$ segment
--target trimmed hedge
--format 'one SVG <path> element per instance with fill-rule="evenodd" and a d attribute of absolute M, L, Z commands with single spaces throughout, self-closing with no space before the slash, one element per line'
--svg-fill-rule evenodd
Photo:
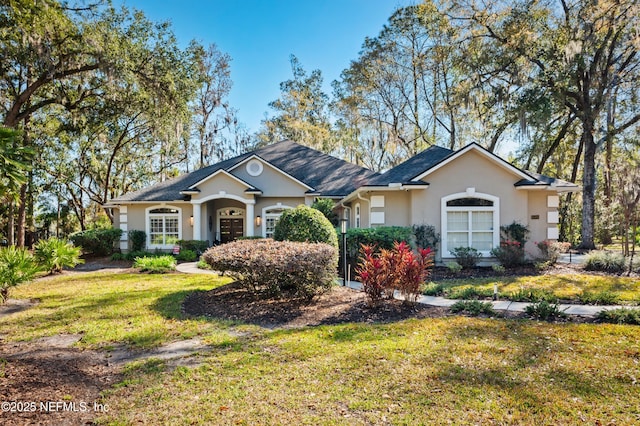
<path fill-rule="evenodd" d="M 351 228 L 347 230 L 347 257 L 353 261 L 359 257 L 360 251 L 362 246 L 369 246 L 373 248 L 377 251 L 382 249 L 393 250 L 395 242 L 406 242 L 412 249 L 416 249 L 416 238 L 411 227 L 387 226 L 374 228 Z"/>
<path fill-rule="evenodd" d="M 69 238 L 75 246 L 81 246 L 83 250 L 83 253 L 91 253 L 95 255 L 104 256 L 112 254 L 114 251 L 114 247 L 117 241 L 119 241 L 123 231 L 121 229 L 113 228 L 107 229 L 94 229 L 82 231 L 72 234 Z"/>
<path fill-rule="evenodd" d="M 288 241 L 318 243 L 326 243 L 338 249 L 338 239 L 335 229 L 329 220 L 324 216 L 322 212 L 305 205 L 300 205 L 293 209 L 288 209 L 283 212 L 276 225 L 274 231 L 274 240 L 279 241 Z"/>
<path fill-rule="evenodd" d="M 291 296 L 309 299 L 328 290 L 333 284 L 336 278 L 337 250 L 329 244 L 321 243 L 308 243 L 285 241 L 275 241 L 271 239 L 241 240 L 210 248 L 201 257 L 212 269 L 228 274 L 246 288 L 256 292 L 264 292 L 271 296 Z"/>
<path fill-rule="evenodd" d="M 209 242 L 206 240 L 178 240 L 178 244 L 182 250 L 187 250 L 195 252 L 197 254 L 201 254 L 205 252 L 209 247 Z"/>

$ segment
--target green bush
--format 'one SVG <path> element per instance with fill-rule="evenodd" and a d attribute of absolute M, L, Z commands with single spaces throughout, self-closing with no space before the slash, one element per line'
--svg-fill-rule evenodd
<path fill-rule="evenodd" d="M 337 215 L 334 211 L 335 203 L 333 200 L 326 198 L 320 198 L 315 200 L 311 207 L 315 209 L 320 211 L 330 222 L 335 228 L 339 223 L 339 219 Z"/>
<path fill-rule="evenodd" d="M 477 264 L 482 255 L 479 251 L 474 248 L 470 247 L 457 247 L 449 252 L 456 258 L 457 263 L 461 265 L 463 269 L 467 269 L 474 268 Z"/>
<path fill-rule="evenodd" d="M 519 241 L 511 240 L 504 240 L 500 242 L 500 246 L 492 249 L 490 252 L 492 256 L 496 258 L 501 265 L 506 268 L 512 268 L 520 265 L 525 262 L 525 253 L 524 248 Z"/>
<path fill-rule="evenodd" d="M 495 315 L 496 311 L 494 310 L 493 305 L 489 302 L 481 302 L 477 300 L 461 300 L 451 305 L 449 309 L 454 313 L 465 313 L 469 315 L 476 316 L 482 314 L 491 315 Z"/>
<path fill-rule="evenodd" d="M 556 295 L 551 292 L 547 290 L 541 289 L 530 289 L 522 288 L 516 292 L 510 294 L 508 297 L 509 300 L 519 302 L 536 302 L 545 301 L 551 303 L 557 303 L 558 299 Z"/>
<path fill-rule="evenodd" d="M 620 300 L 619 295 L 610 291 L 605 290 L 596 293 L 587 291 L 583 291 L 579 298 L 581 303 L 593 305 L 613 305 L 617 304 Z"/>
<path fill-rule="evenodd" d="M 544 240 L 535 244 L 538 245 L 537 246 L 540 251 L 540 258 L 537 258 L 538 262 L 543 263 L 549 266 L 556 264 L 560 256 L 560 254 L 566 252 L 570 246 L 566 243 L 557 242 L 555 241 Z"/>
<path fill-rule="evenodd" d="M 501 233 L 501 241 L 517 241 L 523 249 L 525 245 L 530 231 L 529 231 L 528 227 L 519 223 L 514 221 L 509 225 L 505 225 L 500 227 Z"/>
<path fill-rule="evenodd" d="M 445 265 L 449 271 L 455 274 L 459 273 L 462 271 L 463 267 L 459 263 L 455 261 L 450 261 L 452 262 L 447 262 Z"/>
<path fill-rule="evenodd" d="M 141 230 L 132 230 L 128 232 L 128 236 L 130 243 L 130 251 L 141 251 L 145 249 L 146 243 L 146 232 Z"/>
<path fill-rule="evenodd" d="M 308 242 L 306 243 L 326 243 L 338 249 L 338 241 L 337 234 L 333 226 L 330 222 L 320 211 L 304 205 L 300 205 L 293 209 L 288 209 L 283 212 L 274 229 L 274 240 L 279 241 Z"/>
<path fill-rule="evenodd" d="M 197 260 L 198 259 L 198 255 L 195 251 L 191 250 L 181 250 L 175 257 L 177 261 L 189 262 L 193 262 Z"/>
<path fill-rule="evenodd" d="M 605 310 L 601 311 L 597 314 L 596 318 L 604 322 L 618 324 L 625 324 L 640 325 L 640 308 L 616 308 L 618 309 Z"/>
<path fill-rule="evenodd" d="M 567 315 L 563 312 L 559 310 L 559 306 L 557 304 L 548 302 L 543 300 L 532 304 L 525 307 L 525 313 L 535 318 L 543 320 L 550 320 L 556 318 L 566 318 Z"/>
<path fill-rule="evenodd" d="M 139 268 L 141 272 L 160 273 L 164 273 L 176 270 L 176 260 L 173 256 L 169 255 L 163 255 L 165 256 L 153 257 L 140 257 L 136 258 L 133 265 L 135 268 Z"/>
<path fill-rule="evenodd" d="M 187 250 L 192 251 L 198 254 L 204 253 L 209 247 L 209 242 L 205 240 L 179 240 L 178 244 L 182 250 Z"/>
<path fill-rule="evenodd" d="M 201 259 L 197 262 L 196 267 L 199 269 L 208 270 L 212 270 L 211 266 L 205 261 L 202 259 Z"/>
<path fill-rule="evenodd" d="M 108 229 L 95 229 L 77 232 L 69 236 L 74 245 L 82 247 L 84 253 L 91 253 L 97 256 L 105 256 L 113 253 L 116 242 L 119 241 L 123 231 L 121 229 L 113 228 Z"/>
<path fill-rule="evenodd" d="M 79 264 L 84 263 L 84 260 L 80 259 L 81 251 L 81 247 L 76 247 L 67 240 L 62 240 L 54 237 L 48 239 L 39 241 L 34 247 L 34 255 L 36 260 L 42 268 L 51 274 L 61 272 L 64 267 L 72 268 Z"/>
<path fill-rule="evenodd" d="M 437 250 L 437 246 L 440 241 L 440 234 L 436 232 L 436 228 L 432 225 L 427 225 L 424 224 L 420 225 L 412 225 L 412 232 L 414 236 L 417 247 L 424 248 L 431 248 L 434 252 Z"/>
<path fill-rule="evenodd" d="M 18 248 L 12 246 L 0 248 L 0 302 L 4 303 L 8 297 L 8 293 L 10 288 L 22 283 L 27 282 L 33 279 L 39 270 L 39 268 L 34 258 L 29 251 L 23 248 Z"/>
<path fill-rule="evenodd" d="M 262 292 L 269 296 L 288 296 L 309 299 L 329 289 L 336 280 L 337 254 L 335 247 L 325 243 L 309 243 L 285 241 L 275 241 L 271 239 L 262 239 L 258 240 L 241 240 L 210 248 L 203 254 L 202 259 L 214 270 L 228 274 L 246 288 L 255 292 Z"/>
<path fill-rule="evenodd" d="M 427 284 L 426 284 L 423 289 L 423 294 L 427 296 L 443 296 L 444 294 L 444 286 L 439 283 L 431 282 Z"/>
<path fill-rule="evenodd" d="M 585 258 L 584 269 L 592 271 L 598 271 L 614 273 L 622 273 L 625 269 L 625 257 L 620 253 L 609 251 L 591 251 Z"/>
<path fill-rule="evenodd" d="M 383 227 L 371 228 L 351 228 L 347 230 L 347 257 L 353 261 L 358 258 L 362 246 L 368 246 L 373 247 L 378 251 L 383 249 L 392 250 L 395 242 L 407 242 L 411 248 L 417 248 L 416 239 L 410 227 L 388 226 Z"/>
<path fill-rule="evenodd" d="M 493 289 L 480 289 L 472 286 L 468 286 L 460 288 L 455 288 L 448 292 L 447 297 L 452 299 L 475 300 L 482 298 L 493 297 Z"/>
<path fill-rule="evenodd" d="M 133 251 L 126 253 L 123 255 L 123 259 L 131 261 L 133 261 L 137 258 L 142 257 L 158 257 L 165 256 L 168 254 L 167 253 L 159 251 L 150 252 L 148 251 Z M 113 254 L 112 256 L 112 260 L 116 260 L 114 259 L 113 258 Z"/>

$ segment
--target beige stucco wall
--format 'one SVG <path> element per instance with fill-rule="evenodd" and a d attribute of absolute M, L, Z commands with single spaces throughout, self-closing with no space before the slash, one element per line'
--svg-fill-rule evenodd
<path fill-rule="evenodd" d="M 555 191 L 518 189 L 513 185 L 522 178 L 479 153 L 471 150 L 443 167 L 426 176 L 423 180 L 431 185 L 425 189 L 414 189 L 407 191 L 380 191 L 367 193 L 362 196 L 369 199 L 371 195 L 385 195 L 385 209 L 372 208 L 372 211 L 385 211 L 385 226 L 410 226 L 414 224 L 423 224 L 434 225 L 438 232 L 442 233 L 441 201 L 443 197 L 458 193 L 465 193 L 468 188 L 473 188 L 476 193 L 488 194 L 499 198 L 499 225 L 508 225 L 515 221 L 529 227 L 530 231 L 529 241 L 526 247 L 527 252 L 533 255 L 538 253 L 534 243 L 547 238 L 547 229 L 556 225 L 547 221 L 547 212 L 556 212 L 556 208 L 547 207 L 547 196 L 556 195 Z M 355 199 L 350 203 L 352 224 L 355 219 L 354 205 L 359 201 L 362 207 L 361 227 L 369 227 L 369 205 L 364 201 Z"/>
<path fill-rule="evenodd" d="M 262 196 L 267 197 L 279 196 L 282 197 L 289 197 L 296 196 L 303 197 L 308 188 L 295 181 L 266 163 L 263 163 L 263 172 L 258 176 L 251 176 L 246 170 L 244 163 L 230 172 L 234 175 L 262 191 Z"/>
<path fill-rule="evenodd" d="M 247 187 L 245 184 L 232 177 L 222 172 L 220 172 L 196 186 L 201 192 L 192 196 L 192 200 L 201 200 L 215 194 L 219 194 L 223 192 L 227 194 L 231 194 L 243 198 L 252 198 L 246 195 L 245 191 Z"/>
<path fill-rule="evenodd" d="M 189 219 L 193 212 L 191 203 L 177 202 L 155 203 L 140 203 L 124 205 L 115 210 L 118 216 L 118 221 L 117 226 L 114 222 L 114 226 L 121 227 L 124 222 L 120 220 L 120 216 L 124 217 L 126 214 L 126 231 L 134 230 L 141 230 L 147 232 L 148 239 L 148 232 L 146 224 L 146 209 L 152 207 L 161 208 L 159 207 L 176 208 L 181 209 L 181 238 L 185 240 L 192 239 L 193 231 Z M 128 250 L 128 242 L 125 237 L 127 232 L 123 233 L 121 249 Z M 123 206 L 126 206 L 126 213 L 121 213 Z"/>

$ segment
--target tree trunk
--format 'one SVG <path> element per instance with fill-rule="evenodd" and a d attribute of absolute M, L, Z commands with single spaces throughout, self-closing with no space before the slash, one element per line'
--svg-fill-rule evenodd
<path fill-rule="evenodd" d="M 15 202 L 10 199 L 8 209 L 8 227 L 7 231 L 8 245 L 13 247 L 15 244 Z"/>
<path fill-rule="evenodd" d="M 596 180 L 595 159 L 597 146 L 594 141 L 593 130 L 593 126 L 591 122 L 585 120 L 583 127 L 582 141 L 584 146 L 583 177 L 582 219 L 581 238 L 580 249 L 595 249 L 594 237 L 595 229 L 595 198 Z"/>
<path fill-rule="evenodd" d="M 17 247 L 25 247 L 26 216 L 27 198 L 27 185 L 25 184 L 21 186 L 20 193 L 20 198 L 18 212 Z"/>

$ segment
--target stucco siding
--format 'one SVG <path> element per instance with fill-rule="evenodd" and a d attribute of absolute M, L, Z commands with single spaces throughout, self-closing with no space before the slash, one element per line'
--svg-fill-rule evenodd
<path fill-rule="evenodd" d="M 244 163 L 231 171 L 233 175 L 252 185 L 262 191 L 262 196 L 267 197 L 279 196 L 280 197 L 303 197 L 308 188 L 279 171 L 275 169 L 267 163 L 263 163 L 263 172 L 258 176 L 252 176 L 247 172 Z M 313 165 L 308 166 L 313 168 Z"/>
<path fill-rule="evenodd" d="M 222 193 L 227 194 L 231 194 L 241 198 L 251 198 L 245 192 L 247 186 L 236 179 L 223 173 L 219 173 L 196 186 L 200 191 L 200 193 L 192 195 L 192 200 L 199 200 L 206 199 L 212 195 L 219 195 L 223 197 Z"/>

